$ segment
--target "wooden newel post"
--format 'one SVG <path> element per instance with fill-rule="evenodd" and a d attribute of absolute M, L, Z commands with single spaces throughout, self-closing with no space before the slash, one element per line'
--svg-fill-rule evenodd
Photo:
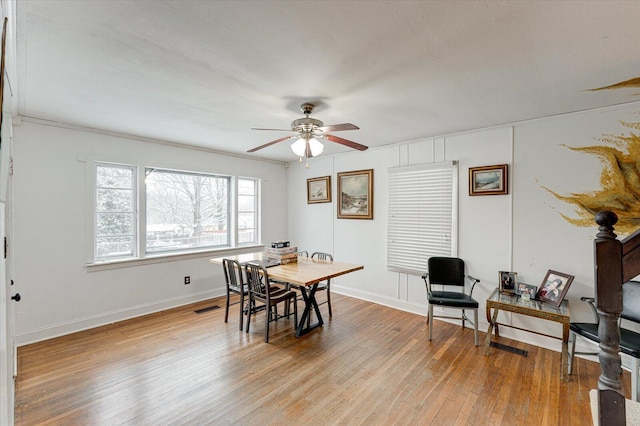
<path fill-rule="evenodd" d="M 601 367 L 601 374 L 598 381 L 599 397 L 598 417 L 601 421 L 605 419 L 607 425 L 625 425 L 625 406 L 624 393 L 620 379 L 621 365 L 621 358 L 619 352 L 620 337 L 619 324 L 620 315 L 623 309 L 622 298 L 623 271 L 622 260 L 622 245 L 614 232 L 614 226 L 618 220 L 617 214 L 609 211 L 597 213 L 595 220 L 600 227 L 594 243 L 595 263 L 595 291 L 596 305 L 599 318 L 599 326 L 598 333 L 600 341 L 600 351 L 598 355 Z"/>

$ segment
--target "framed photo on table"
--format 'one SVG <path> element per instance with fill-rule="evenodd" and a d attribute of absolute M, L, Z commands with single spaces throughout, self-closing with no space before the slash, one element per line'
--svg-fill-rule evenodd
<path fill-rule="evenodd" d="M 347 219 L 373 219 L 373 169 L 346 172 L 337 173 L 337 182 L 338 202 L 337 217 Z"/>
<path fill-rule="evenodd" d="M 515 272 L 499 271 L 499 290 L 501 293 L 514 294 L 516 293 L 517 275 Z"/>
<path fill-rule="evenodd" d="M 522 282 L 518 282 L 516 288 L 516 294 L 520 296 L 522 300 L 534 300 L 536 297 L 538 287 L 534 285 L 527 284 Z"/>
<path fill-rule="evenodd" d="M 507 164 L 501 164 L 503 165 L 498 165 L 478 167 L 469 168 L 469 196 L 484 195 L 495 195 L 508 194 Z"/>
<path fill-rule="evenodd" d="M 318 203 L 322 203 L 331 202 L 331 176 L 324 176 L 315 178 L 307 179 L 307 204 Z"/>
<path fill-rule="evenodd" d="M 548 303 L 554 306 L 559 307 L 563 300 L 574 278 L 574 276 L 559 272 L 558 271 L 548 270 L 538 290 L 536 298 L 541 301 Z"/>

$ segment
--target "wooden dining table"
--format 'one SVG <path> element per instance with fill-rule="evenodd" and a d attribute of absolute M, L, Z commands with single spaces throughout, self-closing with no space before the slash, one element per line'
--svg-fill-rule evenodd
<path fill-rule="evenodd" d="M 296 329 L 296 337 L 299 337 L 323 325 L 323 320 L 315 296 L 317 288 L 320 282 L 352 272 L 364 269 L 363 265 L 352 264 L 334 261 L 309 258 L 300 256 L 296 262 L 268 267 L 267 272 L 270 279 L 285 282 L 301 289 L 301 294 L 305 304 L 304 310 Z M 263 259 L 264 252 L 255 252 L 214 258 L 209 262 L 221 265 L 224 258 L 236 260 L 242 264 L 252 261 Z M 309 320 L 312 310 L 316 314 L 317 322 L 311 324 Z"/>

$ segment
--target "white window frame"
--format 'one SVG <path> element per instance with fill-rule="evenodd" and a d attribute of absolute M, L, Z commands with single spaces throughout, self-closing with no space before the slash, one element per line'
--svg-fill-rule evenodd
<path fill-rule="evenodd" d="M 249 246 L 259 244 L 260 240 L 260 208 L 259 210 L 260 202 L 260 190 L 259 179 L 247 177 L 237 177 L 235 180 L 235 192 L 233 198 L 235 205 L 235 213 L 234 217 L 235 221 L 234 227 L 235 233 L 235 243 L 238 247 Z M 239 240 L 239 228 L 238 226 L 240 213 L 246 213 L 249 211 L 240 211 L 238 204 L 239 194 L 239 180 L 253 181 L 254 187 L 254 206 L 253 210 L 254 216 L 254 222 L 253 227 L 255 236 L 253 241 L 240 243 Z"/>
<path fill-rule="evenodd" d="M 456 161 L 389 168 L 389 201 L 387 255 L 387 270 L 421 276 L 426 271 L 428 258 L 434 256 L 457 256 L 458 169 Z"/>
<path fill-rule="evenodd" d="M 139 232 L 138 218 L 139 198 L 138 172 L 137 167 L 133 165 L 104 162 L 95 162 L 93 168 L 93 239 L 93 251 L 92 256 L 94 262 L 107 262 L 138 257 L 140 252 L 138 242 L 140 233 Z M 134 203 L 131 213 L 134 217 L 132 241 L 132 254 L 120 256 L 98 257 L 98 231 L 97 227 L 98 219 L 98 210 L 97 206 L 98 202 L 97 191 L 98 193 L 97 175 L 99 167 L 109 167 L 113 168 L 126 169 L 132 171 L 132 196 Z"/>
<path fill-rule="evenodd" d="M 87 163 L 87 175 L 86 186 L 88 195 L 86 236 L 87 250 L 86 266 L 91 267 L 96 267 L 101 270 L 103 266 L 107 268 L 116 267 L 120 264 L 126 265 L 133 261 L 142 261 L 155 263 L 167 257 L 184 256 L 200 256 L 204 253 L 209 253 L 243 247 L 261 246 L 261 179 L 257 177 L 244 176 L 240 177 L 229 175 L 196 171 L 183 171 L 187 173 L 226 177 L 230 178 L 228 219 L 229 225 L 229 244 L 222 247 L 202 247 L 172 251 L 146 253 L 146 202 L 145 171 L 154 167 L 127 161 L 118 161 L 118 159 L 101 159 L 85 155 L 79 155 L 78 160 Z M 97 258 L 97 224 L 96 213 L 97 207 L 96 186 L 97 166 L 110 166 L 127 168 L 133 170 L 135 182 L 135 200 L 136 204 L 135 223 L 134 255 L 123 257 Z M 238 179 L 253 180 L 255 184 L 255 241 L 238 244 L 237 235 L 238 235 L 237 222 L 238 208 L 237 189 Z M 161 167 L 162 170 L 173 170 L 169 167 Z"/>

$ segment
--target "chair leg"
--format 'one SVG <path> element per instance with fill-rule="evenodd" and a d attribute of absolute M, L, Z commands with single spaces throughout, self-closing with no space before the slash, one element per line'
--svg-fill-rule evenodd
<path fill-rule="evenodd" d="M 243 330 L 244 304 L 244 293 L 240 292 L 239 315 L 239 330 L 241 331 Z"/>
<path fill-rule="evenodd" d="M 246 333 L 248 333 L 249 332 L 251 316 L 254 311 L 254 304 L 255 304 L 254 300 L 250 297 L 249 296 L 248 307 L 247 316 L 246 329 Z"/>
<path fill-rule="evenodd" d="M 474 309 L 474 332 L 475 346 L 477 346 L 479 345 L 478 326 L 478 309 Z"/>
<path fill-rule="evenodd" d="M 223 322 L 227 323 L 228 321 L 228 315 L 230 304 L 230 295 L 228 289 L 227 292 L 226 298 L 225 317 L 225 321 Z"/>
<path fill-rule="evenodd" d="M 638 386 L 638 378 L 640 371 L 639 372 L 640 366 L 640 359 L 631 357 L 631 370 L 632 394 L 631 396 L 634 402 L 640 402 L 640 396 Z"/>
<path fill-rule="evenodd" d="M 297 296 L 295 296 L 291 299 L 293 299 L 294 311 L 294 328 L 297 329 L 298 321 L 298 317 L 297 300 Z"/>
<path fill-rule="evenodd" d="M 433 305 L 429 304 L 428 309 L 428 314 L 429 334 L 429 341 L 433 340 L 432 339 L 433 316 Z"/>
<path fill-rule="evenodd" d="M 267 308 L 267 313 L 265 316 L 265 335 L 264 339 L 265 343 L 268 343 L 269 335 L 269 331 L 270 317 L 271 307 L 269 306 L 268 310 Z"/>
<path fill-rule="evenodd" d="M 568 362 L 568 375 L 571 375 L 572 373 L 574 361 L 575 348 L 577 337 L 576 333 L 572 331 L 570 331 L 569 340 Z"/>
<path fill-rule="evenodd" d="M 465 326 L 465 311 L 466 310 L 462 309 L 462 327 L 464 330 Z"/>
<path fill-rule="evenodd" d="M 332 312 L 330 290 L 330 285 L 328 282 L 326 291 L 327 297 L 327 301 L 329 314 L 329 318 L 332 318 Z"/>

